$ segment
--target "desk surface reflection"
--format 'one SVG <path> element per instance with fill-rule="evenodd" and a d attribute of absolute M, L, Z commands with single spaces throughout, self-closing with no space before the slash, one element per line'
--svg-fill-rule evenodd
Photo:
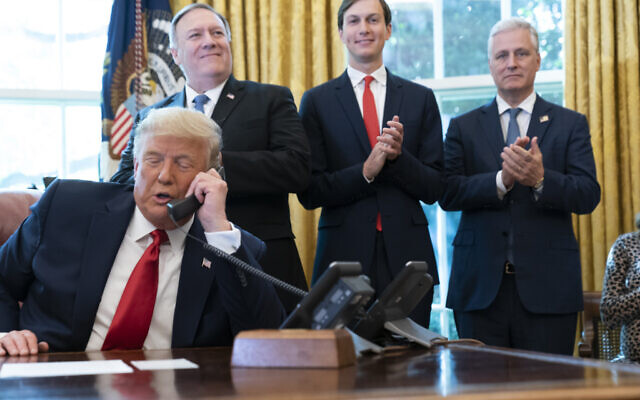
<path fill-rule="evenodd" d="M 185 358 L 199 365 L 199 369 L 144 371 L 134 369 L 134 373 L 126 374 L 40 378 L 16 378 L 0 380 L 0 398 L 223 398 L 270 399 L 293 398 L 315 399 L 334 398 L 439 398 L 443 396 L 468 399 L 495 398 L 505 399 L 628 398 L 640 396 L 640 367 L 560 356 L 555 356 L 490 347 L 454 344 L 429 350 L 417 348 L 402 349 L 382 355 L 361 358 L 355 366 L 338 369 L 267 369 L 229 368 L 231 348 L 178 349 L 158 351 L 119 351 L 86 353 L 55 353 L 23 358 L 17 357 L 0 359 L 0 363 L 25 362 L 79 361 L 113 359 L 126 361 L 177 358 Z"/>

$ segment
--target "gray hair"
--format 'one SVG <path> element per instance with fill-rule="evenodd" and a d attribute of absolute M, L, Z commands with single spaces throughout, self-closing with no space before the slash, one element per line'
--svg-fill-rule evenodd
<path fill-rule="evenodd" d="M 525 29 L 529 31 L 533 45 L 537 53 L 539 53 L 539 42 L 537 30 L 529 22 L 522 18 L 518 17 L 511 17 L 497 22 L 490 30 L 488 42 L 488 54 L 491 59 L 491 50 L 493 42 L 493 37 L 498 34 L 504 32 L 519 29 Z"/>
<path fill-rule="evenodd" d="M 221 139 L 221 129 L 217 123 L 200 112 L 179 107 L 166 107 L 168 108 L 152 109 L 144 119 L 135 126 L 134 147 L 133 154 L 136 159 L 139 159 L 146 140 L 150 137 L 170 136 L 179 138 L 199 140 L 206 140 L 209 154 L 208 168 L 213 168 L 218 169 L 221 161 L 219 155 L 222 146 Z"/>
<path fill-rule="evenodd" d="M 169 35 L 170 48 L 174 49 L 177 48 L 176 37 L 176 28 L 177 24 L 184 15 L 195 9 L 205 9 L 210 11 L 218 17 L 223 23 L 228 41 L 231 42 L 231 33 L 229 24 L 226 18 L 210 6 L 206 4 L 200 3 L 193 3 L 182 8 L 173 18 L 171 22 L 171 27 Z"/>

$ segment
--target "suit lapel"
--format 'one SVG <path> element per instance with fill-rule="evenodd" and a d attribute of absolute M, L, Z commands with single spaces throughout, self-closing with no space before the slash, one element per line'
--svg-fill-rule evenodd
<path fill-rule="evenodd" d="M 96 212 L 93 216 L 88 230 L 76 295 L 73 318 L 72 336 L 73 348 L 84 348 L 88 341 L 106 282 L 132 216 L 135 205 L 133 197 L 130 191 L 124 191 L 113 199 L 107 202 L 104 211 Z"/>
<path fill-rule="evenodd" d="M 403 99 L 402 82 L 387 70 L 387 77 L 386 94 L 382 125 L 382 127 L 386 126 L 386 122 L 392 120 L 393 116 L 396 115 L 400 116 L 400 111 Z M 400 118 L 401 122 L 402 118 Z"/>
<path fill-rule="evenodd" d="M 166 107 L 179 107 L 183 108 L 187 107 L 186 102 L 186 95 L 184 87 L 183 89 L 175 94 L 169 103 L 166 104 Z"/>
<path fill-rule="evenodd" d="M 491 150 L 499 166 L 502 162 L 500 155 L 505 145 L 504 138 L 500 124 L 497 105 L 495 98 L 492 102 L 481 108 L 482 113 L 480 116 L 481 122 L 479 120 L 478 129 L 486 129 L 484 136 L 487 140 L 487 144 Z"/>
<path fill-rule="evenodd" d="M 231 75 L 226 83 L 214 108 L 212 117 L 220 127 L 223 127 L 226 120 L 237 104 L 239 104 L 246 93 L 246 91 L 243 83 L 237 80 Z"/>
<path fill-rule="evenodd" d="M 371 152 L 371 146 L 369 142 L 362 114 L 359 106 L 350 80 L 346 71 L 336 80 L 335 91 L 338 102 L 342 107 L 352 127 L 352 131 L 361 147 L 362 150 L 366 156 Z"/>
<path fill-rule="evenodd" d="M 172 347 L 186 347 L 192 345 L 206 304 L 209 297 L 214 279 L 214 272 L 216 265 L 215 258 L 212 254 L 205 252 L 201 243 L 187 237 L 182 262 L 173 324 Z M 196 217 L 189 233 L 204 240 L 204 230 Z M 203 266 L 204 257 L 213 262 L 210 268 Z"/>
<path fill-rule="evenodd" d="M 537 96 L 527 133 L 530 138 L 538 137 L 538 145 L 540 146 L 544 136 L 548 129 L 551 123 L 552 113 L 551 115 L 552 110 L 550 104 L 548 103 L 539 96 Z"/>

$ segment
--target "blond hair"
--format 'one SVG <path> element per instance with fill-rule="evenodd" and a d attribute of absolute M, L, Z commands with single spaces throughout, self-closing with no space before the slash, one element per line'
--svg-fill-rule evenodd
<path fill-rule="evenodd" d="M 222 146 L 221 139 L 221 129 L 217 123 L 200 112 L 178 107 L 166 107 L 168 108 L 152 109 L 142 121 L 138 123 L 135 128 L 134 149 L 133 153 L 135 158 L 139 159 L 141 150 L 149 137 L 169 136 L 186 139 L 205 140 L 209 151 L 209 163 L 208 168 L 213 168 L 218 169 L 220 166 L 220 159 L 219 154 Z"/>

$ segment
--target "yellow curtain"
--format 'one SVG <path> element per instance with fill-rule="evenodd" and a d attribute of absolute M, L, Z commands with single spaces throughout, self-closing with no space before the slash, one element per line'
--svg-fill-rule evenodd
<path fill-rule="evenodd" d="M 581 251 L 584 290 L 601 290 L 608 250 L 619 234 L 634 230 L 633 216 L 640 210 L 640 112 L 639 27 L 639 0 L 566 0 L 565 25 L 566 76 L 565 97 L 567 107 L 585 114 L 589 121 L 599 182 L 602 188 L 601 203 L 591 215 L 573 217 Z"/>
<path fill-rule="evenodd" d="M 281 85 L 289 87 L 298 103 L 304 91 L 339 75 L 345 68 L 345 54 L 337 32 L 337 12 L 341 0 L 211 0 L 207 1 L 177 0 L 169 0 L 174 13 L 190 3 L 197 2 L 210 4 L 229 20 L 232 36 L 233 74 L 237 78 Z M 295 195 L 291 195 L 289 200 L 291 211 L 291 219 L 297 244 L 308 282 L 311 278 L 317 230 L 318 211 L 306 211 L 300 205 Z"/>

